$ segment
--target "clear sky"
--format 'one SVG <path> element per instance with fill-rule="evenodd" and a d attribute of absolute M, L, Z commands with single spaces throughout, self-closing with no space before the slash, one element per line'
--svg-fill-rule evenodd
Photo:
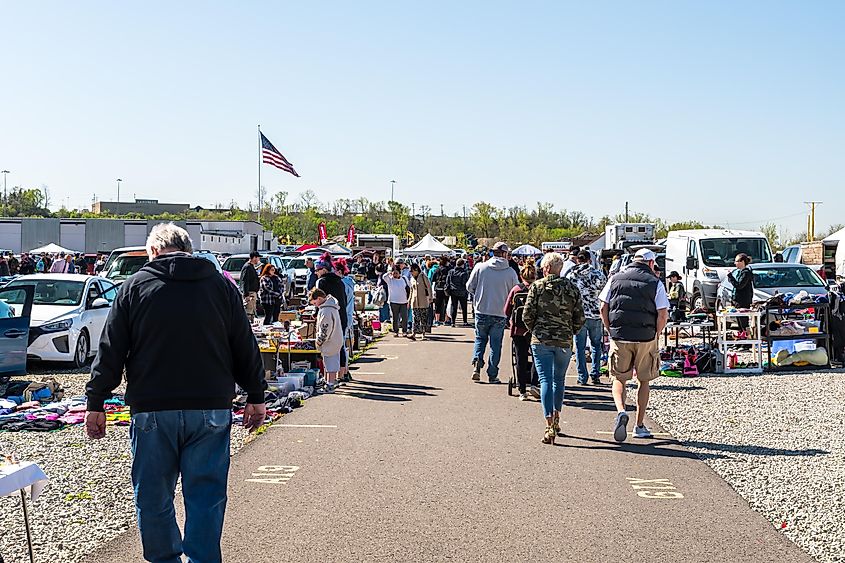
<path fill-rule="evenodd" d="M 661 1 L 503 2 L 487 0 L 476 2 L 7 2 L 3 4 L 0 58 L 0 169 L 10 169 L 9 185 L 49 186 L 54 205 L 89 206 L 93 197 L 115 200 L 115 178 L 124 178 L 122 196 L 206 205 L 254 199 L 257 185 L 257 124 L 298 169 L 301 179 L 264 165 L 261 180 L 269 192 L 314 190 L 323 201 L 346 197 L 388 200 L 390 179 L 396 179 L 396 200 L 453 213 L 478 200 L 533 207 L 538 200 L 600 216 L 630 208 L 674 220 L 691 219 L 753 228 L 770 219 L 796 232 L 806 226 L 804 200 L 822 200 L 817 225 L 845 222 L 845 33 L 845 2 Z"/>

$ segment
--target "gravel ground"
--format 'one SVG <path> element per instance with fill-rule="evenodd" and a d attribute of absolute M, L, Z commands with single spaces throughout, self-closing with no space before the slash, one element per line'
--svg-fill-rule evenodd
<path fill-rule="evenodd" d="M 51 433 L 20 432 L 16 433 L 0 432 L 0 451 L 16 453 L 21 460 L 37 462 L 51 480 L 36 504 L 28 503 L 36 557 L 37 561 L 76 562 L 100 545 L 135 525 L 134 508 L 130 478 L 130 447 L 127 427 L 109 426 L 105 439 L 94 441 L 87 439 L 82 424 Z M 0 497 L 0 552 L 7 562 L 28 561 L 24 525 L 19 496 Z M 39 366 L 27 378 L 33 379 L 52 374 L 64 385 L 68 397 L 82 395 L 90 373 L 70 370 L 60 372 Z M 241 448 L 248 434 L 241 426 L 234 426 L 232 436 L 232 454 Z"/>
<path fill-rule="evenodd" d="M 845 562 L 845 433 L 842 420 L 843 405 L 845 401 L 845 372 L 830 372 L 823 373 L 798 373 L 744 377 L 732 376 L 709 376 L 683 379 L 661 378 L 656 382 L 648 413 L 677 438 L 695 452 L 749 502 L 753 509 L 763 514 L 788 537 L 821 562 Z"/>

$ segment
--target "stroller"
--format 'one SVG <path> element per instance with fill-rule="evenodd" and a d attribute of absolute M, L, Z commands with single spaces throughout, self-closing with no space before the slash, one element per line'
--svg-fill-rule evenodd
<path fill-rule="evenodd" d="M 513 325 L 519 328 L 527 330 L 522 318 L 525 302 L 528 294 L 528 290 L 515 293 L 512 302 L 512 308 L 511 317 L 513 321 Z M 517 348 L 516 343 L 511 337 L 511 348 L 512 374 L 508 382 L 508 395 L 513 396 L 515 389 L 518 389 L 518 371 Z M 531 352 L 529 346 L 528 357 L 529 364 L 532 375 L 532 385 L 536 385 L 538 377 Z"/>

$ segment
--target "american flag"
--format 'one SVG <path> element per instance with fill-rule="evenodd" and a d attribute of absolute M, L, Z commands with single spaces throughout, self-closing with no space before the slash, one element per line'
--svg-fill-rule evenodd
<path fill-rule="evenodd" d="M 263 133 L 260 132 L 262 149 L 262 161 L 263 163 L 272 165 L 297 177 L 300 177 L 293 167 L 293 166 L 269 140 L 265 137 Z"/>

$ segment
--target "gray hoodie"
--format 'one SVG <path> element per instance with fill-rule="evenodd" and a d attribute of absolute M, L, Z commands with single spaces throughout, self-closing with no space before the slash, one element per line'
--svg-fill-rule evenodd
<path fill-rule="evenodd" d="M 467 289 L 472 296 L 474 311 L 479 314 L 501 317 L 506 317 L 504 309 L 507 298 L 512 288 L 520 283 L 515 271 L 511 268 L 507 259 L 499 257 L 494 257 L 476 266 L 472 271 L 468 280 Z"/>

